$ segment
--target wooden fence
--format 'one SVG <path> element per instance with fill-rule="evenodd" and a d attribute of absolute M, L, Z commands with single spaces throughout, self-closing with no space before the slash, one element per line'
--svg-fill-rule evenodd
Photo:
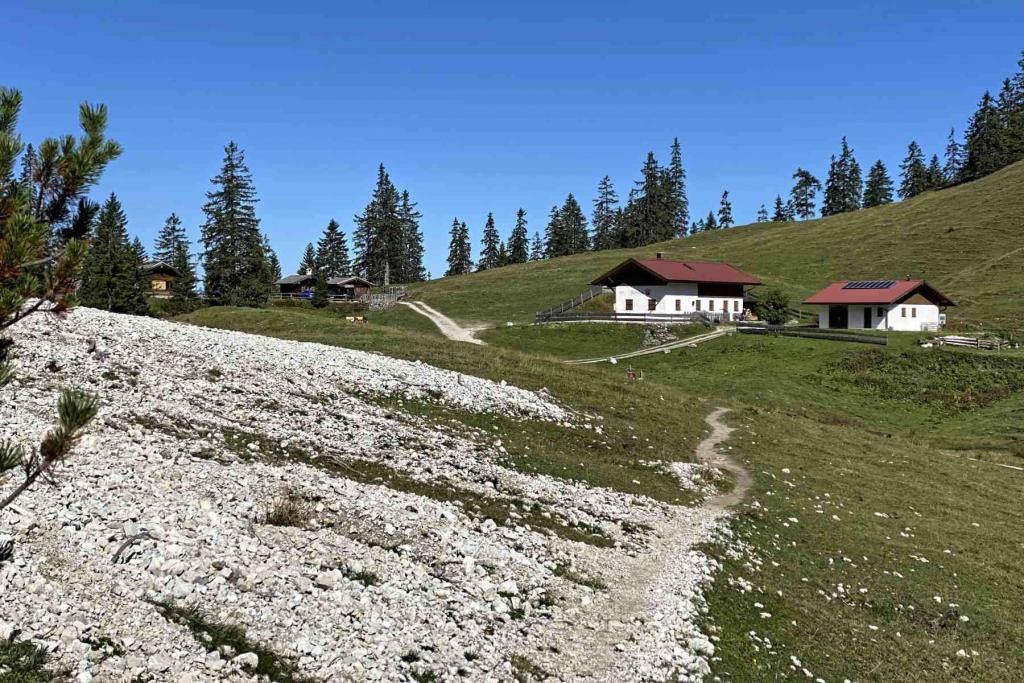
<path fill-rule="evenodd" d="M 689 313 L 670 314 L 642 312 L 628 313 L 537 313 L 536 318 L 536 324 L 563 322 L 606 322 L 648 324 L 677 324 L 698 323 L 708 325 L 731 321 L 731 314 L 727 312 L 717 312 L 697 311 Z"/>
<path fill-rule="evenodd" d="M 845 334 L 811 328 L 799 328 L 769 325 L 762 325 L 758 326 L 748 324 L 737 326 L 737 331 L 746 334 L 753 334 L 766 335 L 770 334 L 837 341 L 873 344 L 880 345 L 887 345 L 888 341 L 887 336 L 881 336 L 861 334 Z"/>
<path fill-rule="evenodd" d="M 936 337 L 934 341 L 938 344 L 945 345 L 975 348 L 989 350 L 999 350 L 1011 347 L 1011 342 L 1005 339 L 995 338 L 986 339 L 951 335 Z"/>

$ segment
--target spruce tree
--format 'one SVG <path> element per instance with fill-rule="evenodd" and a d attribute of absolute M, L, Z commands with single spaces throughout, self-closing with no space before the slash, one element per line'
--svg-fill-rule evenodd
<path fill-rule="evenodd" d="M 400 261 L 400 272 L 397 278 L 391 278 L 401 282 L 423 282 L 426 278 L 426 272 L 423 265 L 423 256 L 424 252 L 423 237 L 419 224 L 422 215 L 416 208 L 416 203 L 410 201 L 409 191 L 402 190 L 398 211 L 399 219 L 402 226 L 402 257 Z"/>
<path fill-rule="evenodd" d="M 590 244 L 587 221 L 581 207 L 571 192 L 558 212 L 565 240 L 565 250 L 564 255 L 568 255 L 583 252 L 589 250 Z"/>
<path fill-rule="evenodd" d="M 955 129 L 951 127 L 948 137 L 945 153 L 945 161 L 942 172 L 944 184 L 949 185 L 955 184 L 959 182 L 963 174 L 964 156 L 963 146 L 958 141 L 955 134 Z"/>
<path fill-rule="evenodd" d="M 553 258 L 566 254 L 566 243 L 558 206 L 556 205 L 551 208 L 549 215 L 549 221 L 546 227 L 545 238 L 545 258 Z"/>
<path fill-rule="evenodd" d="M 799 167 L 792 176 L 796 182 L 791 191 L 791 202 L 794 216 L 803 219 L 809 219 L 815 217 L 815 201 L 816 193 L 821 190 L 821 182 L 809 172 Z"/>
<path fill-rule="evenodd" d="M 707 231 L 717 230 L 721 227 L 718 223 L 713 212 L 709 210 L 708 216 L 704 220 L 703 226 L 702 230 Z"/>
<path fill-rule="evenodd" d="M 939 160 L 938 155 L 933 155 L 926 170 L 926 177 L 929 190 L 941 189 L 944 185 L 944 179 L 942 167 Z"/>
<path fill-rule="evenodd" d="M 769 222 L 769 215 L 767 210 L 764 204 L 762 203 L 759 208 L 756 215 L 756 222 L 760 223 L 763 222 Z M 781 197 L 780 200 L 781 203 Z"/>
<path fill-rule="evenodd" d="M 893 199 L 893 184 L 888 175 L 886 167 L 881 160 L 877 160 L 869 170 L 863 198 L 863 207 L 868 208 L 891 203 Z"/>
<path fill-rule="evenodd" d="M 721 228 L 727 228 L 732 227 L 734 223 L 732 213 L 732 207 L 728 197 L 728 191 L 724 191 L 720 200 L 720 207 L 718 213 L 718 226 Z"/>
<path fill-rule="evenodd" d="M 529 259 L 529 239 L 527 228 L 526 213 L 524 209 L 518 208 L 516 215 L 516 220 L 515 225 L 509 237 L 507 247 L 507 260 L 509 264 L 526 263 Z"/>
<path fill-rule="evenodd" d="M 1010 82 L 1009 94 L 1005 102 L 1001 102 L 1000 116 L 1004 126 L 1004 151 L 1006 164 L 1014 163 L 1024 158 L 1024 50 L 1022 50 L 1020 59 L 1018 63 L 1018 70 Z"/>
<path fill-rule="evenodd" d="M 308 243 L 304 251 L 303 257 L 299 265 L 299 275 L 314 275 L 318 270 L 318 261 L 316 251 L 312 243 Z"/>
<path fill-rule="evenodd" d="M 272 284 L 282 279 L 282 270 L 279 258 L 276 253 L 272 248 L 269 241 L 269 236 L 263 232 L 262 239 L 263 247 L 268 259 L 269 269 L 269 277 Z"/>
<path fill-rule="evenodd" d="M 630 193 L 621 224 L 619 246 L 628 247 L 635 247 L 670 239 L 675 236 L 674 214 L 669 191 L 670 174 L 660 167 L 653 153 L 649 151 L 642 172 L 642 179 L 636 182 L 636 186 Z"/>
<path fill-rule="evenodd" d="M 668 200 L 668 210 L 671 216 L 671 221 L 674 237 L 680 237 L 685 236 L 689 219 L 689 208 L 685 185 L 686 181 L 686 172 L 682 165 L 681 148 L 678 138 L 674 138 L 671 148 L 670 162 L 666 174 L 666 180 Z M 595 246 L 595 250 L 600 247 Z"/>
<path fill-rule="evenodd" d="M 822 207 L 822 217 L 856 210 L 861 207 L 863 185 L 860 167 L 853 154 L 845 136 L 841 140 L 840 156 L 831 156 L 829 171 L 825 186 L 824 197 Z"/>
<path fill-rule="evenodd" d="M 963 175 L 963 180 L 974 180 L 985 176 L 1001 168 L 1005 157 L 1004 141 L 1005 137 L 1000 114 L 993 101 L 989 92 L 985 92 L 976 111 L 969 121 L 965 138 L 965 156 Z"/>
<path fill-rule="evenodd" d="M 358 273 L 377 284 L 389 284 L 396 277 L 400 277 L 403 270 L 404 251 L 407 246 L 407 226 L 403 224 L 399 209 L 400 197 L 382 163 L 378 169 L 377 182 L 370 201 L 362 214 L 355 217 L 356 227 L 353 237 L 353 244 L 356 252 L 355 269 Z"/>
<path fill-rule="evenodd" d="M 146 312 L 147 306 L 139 278 L 139 265 L 138 256 L 128 238 L 127 219 L 116 196 L 112 193 L 104 204 L 97 220 L 94 232 L 90 240 L 91 246 L 83 265 L 82 279 L 78 294 L 82 305 L 118 313 L 141 314 Z"/>
<path fill-rule="evenodd" d="M 311 300 L 311 305 L 315 308 L 324 308 L 328 306 L 329 302 L 328 278 L 323 269 L 319 269 L 316 274 L 313 293 Z"/>
<path fill-rule="evenodd" d="M 508 257 L 508 253 L 506 247 L 504 243 L 499 243 L 498 254 L 497 259 L 497 263 L 496 267 L 501 267 L 505 266 L 509 264 Z"/>
<path fill-rule="evenodd" d="M 444 276 L 460 275 L 470 272 L 472 268 L 469 239 L 467 226 L 456 217 L 453 221 L 450 232 L 450 239 L 448 259 L 448 269 Z"/>
<path fill-rule="evenodd" d="M 901 165 L 902 180 L 898 193 L 902 199 L 913 197 L 929 189 L 929 181 L 928 168 L 925 163 L 923 152 L 916 141 L 912 141 L 908 147 L 907 155 Z"/>
<path fill-rule="evenodd" d="M 538 231 L 535 231 L 535 233 L 531 243 L 530 254 L 530 261 L 537 261 L 545 259 L 544 243 Z"/>
<path fill-rule="evenodd" d="M 787 208 L 780 195 L 777 195 L 774 204 L 774 212 L 771 220 L 774 222 L 784 222 L 788 220 L 787 213 Z"/>
<path fill-rule="evenodd" d="M 215 188 L 207 193 L 207 201 L 203 208 L 206 219 L 202 228 L 204 287 L 207 299 L 215 304 L 228 305 L 257 306 L 266 301 L 270 290 L 270 267 L 264 247 L 254 206 L 258 201 L 250 172 L 245 162 L 244 152 L 232 141 L 225 148 L 225 155 L 220 173 L 211 180 Z"/>
<path fill-rule="evenodd" d="M 156 239 L 153 254 L 153 260 L 170 264 L 174 261 L 176 254 L 182 249 L 188 250 L 188 241 L 186 233 L 180 218 L 173 212 L 166 220 Z"/>
<path fill-rule="evenodd" d="M 609 176 L 606 175 L 599 183 L 592 216 L 593 238 L 593 247 L 595 251 L 613 248 L 617 246 L 618 228 L 617 221 L 618 215 L 618 197 Z"/>
<path fill-rule="evenodd" d="M 481 243 L 482 247 L 480 257 L 477 264 L 477 270 L 481 271 L 498 267 L 500 265 L 499 260 L 499 252 L 501 243 L 501 239 L 495 224 L 492 212 L 488 214 L 484 229 Z"/>
<path fill-rule="evenodd" d="M 307 257 L 315 263 L 314 273 L 321 270 L 328 279 L 346 276 L 350 273 L 350 266 L 348 250 L 345 235 L 337 221 L 331 218 L 314 250 L 311 244 L 307 246 L 303 261 L 305 265 Z"/>

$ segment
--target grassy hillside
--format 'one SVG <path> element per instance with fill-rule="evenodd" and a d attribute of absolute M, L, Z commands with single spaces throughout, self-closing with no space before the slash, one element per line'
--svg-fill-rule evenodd
<path fill-rule="evenodd" d="M 651 256 L 661 250 L 670 258 L 725 260 L 801 298 L 833 279 L 918 276 L 926 278 L 960 305 L 949 313 L 952 325 L 969 328 L 1021 329 L 1024 312 L 1024 278 L 1021 274 L 1024 257 L 1024 161 L 979 181 L 924 195 L 896 204 L 813 221 L 777 224 L 755 224 L 633 249 L 584 254 L 433 281 L 415 287 L 412 294 L 462 322 L 494 324 L 531 321 L 535 312 L 580 293 L 591 280 L 628 256 Z"/>

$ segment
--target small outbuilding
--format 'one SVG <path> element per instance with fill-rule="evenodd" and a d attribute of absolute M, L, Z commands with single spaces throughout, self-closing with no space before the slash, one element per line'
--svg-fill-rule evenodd
<path fill-rule="evenodd" d="M 328 294 L 331 300 L 358 300 L 364 297 L 374 285 L 370 280 L 357 276 L 327 278 Z M 311 274 L 298 274 L 286 276 L 275 283 L 278 288 L 282 298 L 311 299 L 316 282 L 316 276 Z"/>
<path fill-rule="evenodd" d="M 803 304 L 819 306 L 819 329 L 869 329 L 899 331 L 914 331 L 937 330 L 945 324 L 945 315 L 942 311 L 947 307 L 954 306 L 954 302 L 923 280 L 907 278 L 903 280 L 847 280 L 835 282 L 804 300 Z"/>
<path fill-rule="evenodd" d="M 141 271 L 144 279 L 148 284 L 146 295 L 157 298 L 170 298 L 173 294 L 173 283 L 181 275 L 177 269 L 163 261 L 147 262 L 142 266 Z"/>
<path fill-rule="evenodd" d="M 615 291 L 615 314 L 644 313 L 675 314 L 691 314 L 704 311 L 727 320 L 739 318 L 743 312 L 746 287 L 762 284 L 760 280 L 724 262 L 669 260 L 658 253 L 655 259 L 642 259 L 630 258 L 590 283 L 611 288 Z"/>

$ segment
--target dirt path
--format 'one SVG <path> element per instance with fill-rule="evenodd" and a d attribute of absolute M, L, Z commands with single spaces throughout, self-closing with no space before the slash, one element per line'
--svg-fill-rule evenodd
<path fill-rule="evenodd" d="M 679 340 L 616 355 L 564 361 L 566 364 L 577 365 L 610 362 L 615 363 L 621 360 L 659 353 L 664 353 L 678 348 L 693 347 L 710 340 L 733 333 L 734 328 L 718 327 L 711 331 Z"/>
<path fill-rule="evenodd" d="M 444 336 L 450 339 L 480 345 L 484 345 L 483 341 L 474 337 L 472 332 L 462 327 L 448 317 L 423 302 L 415 301 L 403 301 L 399 302 L 431 320 Z"/>
<path fill-rule="evenodd" d="M 728 409 L 717 408 L 705 418 L 712 431 L 696 448 L 697 460 L 731 472 L 736 483 L 732 491 L 715 496 L 696 508 L 674 508 L 674 515 L 653 532 L 653 546 L 648 552 L 630 554 L 620 550 L 587 549 L 582 570 L 600 577 L 609 588 L 595 592 L 591 603 L 570 607 L 551 628 L 533 639 L 531 651 L 523 655 L 560 681 L 616 682 L 630 680 L 663 680 L 674 670 L 684 669 L 676 680 L 699 680 L 707 667 L 694 656 L 691 670 L 677 662 L 665 664 L 664 656 L 679 648 L 680 643 L 703 638 L 696 627 L 698 594 L 711 569 L 703 555 L 694 551 L 696 546 L 707 541 L 722 516 L 742 499 L 752 483 L 748 474 L 716 449 L 734 431 L 720 420 Z"/>

